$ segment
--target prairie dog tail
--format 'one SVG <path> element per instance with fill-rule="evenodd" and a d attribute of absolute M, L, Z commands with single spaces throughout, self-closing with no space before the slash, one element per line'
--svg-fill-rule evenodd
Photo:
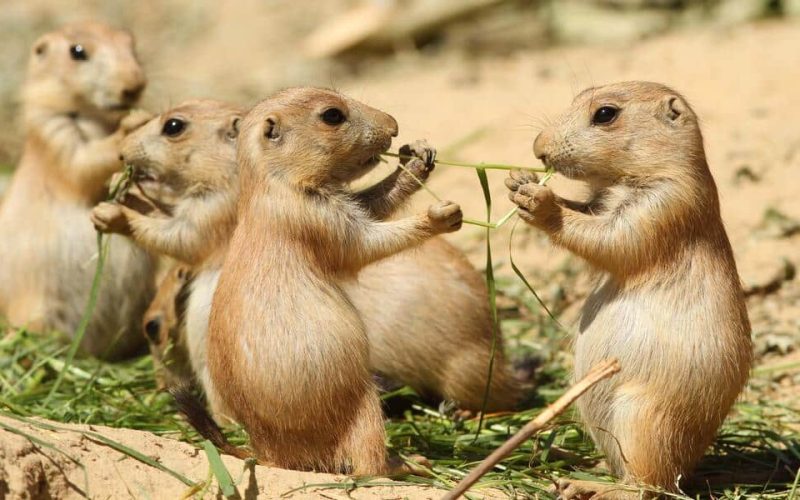
<path fill-rule="evenodd" d="M 202 437 L 206 439 L 225 454 L 231 455 L 243 460 L 256 458 L 254 454 L 249 450 L 243 447 L 237 447 L 229 442 L 218 425 L 213 419 L 207 409 L 192 392 L 190 386 L 182 383 L 168 388 L 169 392 L 173 397 L 181 413 Z"/>

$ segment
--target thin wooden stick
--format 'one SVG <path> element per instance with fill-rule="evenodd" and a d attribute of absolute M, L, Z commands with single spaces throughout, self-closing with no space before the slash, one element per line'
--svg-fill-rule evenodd
<path fill-rule="evenodd" d="M 449 492 L 443 496 L 441 500 L 454 500 L 460 497 L 485 474 L 510 453 L 537 432 L 543 428 L 552 420 L 563 412 L 577 399 L 589 389 L 600 381 L 613 375 L 620 371 L 620 366 L 618 360 L 610 359 L 597 364 L 583 379 L 568 389 L 566 393 L 548 407 L 533 420 L 528 423 L 513 436 L 485 459 L 476 467 Z"/>

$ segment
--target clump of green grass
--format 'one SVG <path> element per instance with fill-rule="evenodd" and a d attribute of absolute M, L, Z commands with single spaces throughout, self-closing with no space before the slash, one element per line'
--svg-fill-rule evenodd
<path fill-rule="evenodd" d="M 145 430 L 159 434 L 184 434 L 185 425 L 175 414 L 170 395 L 156 390 L 152 361 L 149 356 L 114 364 L 105 363 L 91 358 L 76 357 L 70 366 L 65 365 L 69 346 L 56 336 L 46 336 L 21 330 L 7 332 L 0 345 L 0 407 L 17 415 L 28 417 L 36 416 L 67 423 L 96 424 Z"/>

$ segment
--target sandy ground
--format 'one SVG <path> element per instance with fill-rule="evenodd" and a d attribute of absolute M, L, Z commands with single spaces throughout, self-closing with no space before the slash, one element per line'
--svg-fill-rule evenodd
<path fill-rule="evenodd" d="M 788 263 L 800 265 L 800 234 L 781 236 L 774 225 L 765 224 L 765 213 L 771 208 L 800 221 L 800 128 L 796 124 L 800 109 L 800 21 L 772 21 L 726 29 L 685 31 L 635 44 L 584 48 L 576 47 L 517 53 L 508 57 L 474 59 L 451 53 L 434 55 L 406 52 L 353 78 L 331 78 L 325 69 L 286 64 L 287 71 L 271 71 L 289 56 L 282 52 L 270 61 L 263 48 L 275 34 L 254 32 L 252 28 L 264 18 L 249 18 L 243 34 L 248 51 L 235 51 L 235 16 L 222 10 L 216 23 L 198 40 L 158 50 L 157 43 L 143 41 L 143 58 L 152 70 L 148 102 L 156 110 L 190 97 L 223 97 L 249 102 L 279 86 L 300 81 L 334 86 L 397 117 L 402 132 L 396 144 L 423 137 L 439 148 L 441 159 L 533 164 L 532 145 L 536 132 L 584 87 L 620 80 L 639 79 L 664 82 L 684 93 L 701 117 L 710 166 L 719 186 L 723 214 L 746 286 L 768 283 Z M 177 497 L 188 489 L 178 481 L 131 459 L 119 460 L 119 453 L 72 433 L 55 433 L 26 427 L 26 431 L 59 444 L 86 463 L 93 495 L 116 498 L 147 491 L 152 497 Z M 32 497 L 48 488 L 53 496 L 76 495 L 84 484 L 81 472 L 68 459 L 0 429 L 0 473 Z M 749 299 L 755 338 L 784 339 L 783 349 L 797 349 L 800 329 L 800 285 L 791 280 L 769 296 Z M 187 445 L 135 431 L 102 429 L 103 433 L 130 444 L 197 481 L 208 476 L 204 454 Z M 483 197 L 473 171 L 439 167 L 429 184 L 440 196 L 460 202 L 467 217 L 483 218 Z M 553 249 L 542 237 L 520 225 L 513 252 L 525 272 L 535 276 L 563 265 L 567 254 Z M 335 477 L 258 468 L 254 480 L 248 471 L 242 481 L 242 495 L 250 485 L 274 497 L 298 485 L 334 481 Z M 440 492 L 406 487 L 355 490 L 353 498 L 435 498 Z M 470 226 L 451 237 L 479 267 L 484 265 L 482 230 Z M 499 274 L 508 276 L 507 226 L 493 235 Z M 511 208 L 500 174 L 490 176 L 495 203 L 494 220 Z M 557 191 L 579 193 L 581 188 L 556 177 L 551 184 Z M 758 180 L 737 180 L 736 173 L 746 167 Z M 225 457 L 230 471 L 242 471 L 241 461 Z M 414 200 L 417 207 L 425 206 L 431 198 L 423 192 Z M 570 293 L 579 299 L 587 290 L 581 281 Z M 791 382 L 780 395 L 796 395 L 797 389 Z M 346 495 L 340 490 L 325 490 L 324 495 L 335 498 Z M 780 363 L 779 356 L 763 356 L 761 363 Z M 293 496 L 319 498 L 323 493 L 304 492 Z M 771 344 L 767 341 L 756 348 L 766 352 Z M 285 47 L 285 39 L 273 42 Z"/>
<path fill-rule="evenodd" d="M 201 489 L 188 486 L 175 477 L 136 460 L 102 443 L 95 435 L 109 437 L 118 443 L 135 449 L 173 471 L 200 484 L 212 476 L 205 453 L 189 445 L 141 431 L 93 426 L 58 424 L 59 432 L 45 429 L 0 416 L 0 497 L 37 499 L 48 498 L 70 499 L 75 498 L 182 498 Z M 395 485 L 388 479 L 373 480 L 376 485 L 350 490 L 334 486 L 350 480 L 344 476 L 300 472 L 256 466 L 248 466 L 241 460 L 223 455 L 223 461 L 237 487 L 240 497 L 246 499 L 267 498 L 316 499 L 322 498 L 387 499 L 429 500 L 440 497 L 445 491 L 419 486 Z M 205 497 L 216 496 L 216 486 L 212 485 Z M 27 437 L 5 430 L 9 426 Z M 484 498 L 503 498 L 490 492 Z"/>

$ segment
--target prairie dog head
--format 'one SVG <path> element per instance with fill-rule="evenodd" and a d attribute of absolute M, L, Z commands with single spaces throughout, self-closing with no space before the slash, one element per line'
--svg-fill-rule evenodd
<path fill-rule="evenodd" d="M 695 113 L 681 95 L 664 85 L 648 82 L 623 82 L 585 90 L 576 97 L 568 110 L 537 136 L 534 145 L 534 154 L 548 166 L 567 177 L 603 183 L 615 182 L 623 178 L 643 178 L 685 174 L 699 164 L 706 165 L 702 139 Z"/>
<path fill-rule="evenodd" d="M 187 355 L 186 337 L 183 322 L 192 274 L 190 269 L 183 265 L 177 265 L 165 276 L 143 318 L 143 331 L 151 352 L 159 386 L 169 386 L 192 379 L 193 375 Z"/>
<path fill-rule="evenodd" d="M 118 118 L 137 103 L 146 85 L 146 79 L 135 52 L 134 39 L 130 33 L 114 29 L 104 24 L 96 22 L 86 22 L 67 25 L 58 30 L 43 35 L 34 43 L 29 60 L 27 81 L 24 94 L 25 101 L 30 105 L 46 107 L 61 112 L 72 112 Z"/>
<path fill-rule="evenodd" d="M 187 266 L 177 265 L 164 278 L 156 294 L 144 315 L 142 323 L 143 334 L 151 345 L 163 351 L 170 341 L 177 343 L 177 334 L 179 322 L 184 312 L 187 290 L 186 286 L 192 279 L 191 271 Z"/>
<path fill-rule="evenodd" d="M 192 100 L 184 103 L 154 118 L 127 136 L 123 141 L 121 154 L 123 162 L 133 167 L 135 183 L 150 197 L 165 202 L 174 197 L 201 195 L 205 192 L 225 190 L 236 184 L 233 180 L 237 178 L 236 145 L 240 121 L 244 114 L 244 110 L 232 104 L 214 100 Z"/>
<path fill-rule="evenodd" d="M 261 177 L 265 174 L 280 177 L 307 188 L 314 188 L 329 184 L 346 184 L 364 175 L 379 163 L 381 153 L 385 152 L 398 132 L 397 121 L 389 115 L 331 90 L 303 87 L 284 90 L 256 105 L 244 119 L 238 145 L 238 156 L 241 167 L 250 175 Z"/>

